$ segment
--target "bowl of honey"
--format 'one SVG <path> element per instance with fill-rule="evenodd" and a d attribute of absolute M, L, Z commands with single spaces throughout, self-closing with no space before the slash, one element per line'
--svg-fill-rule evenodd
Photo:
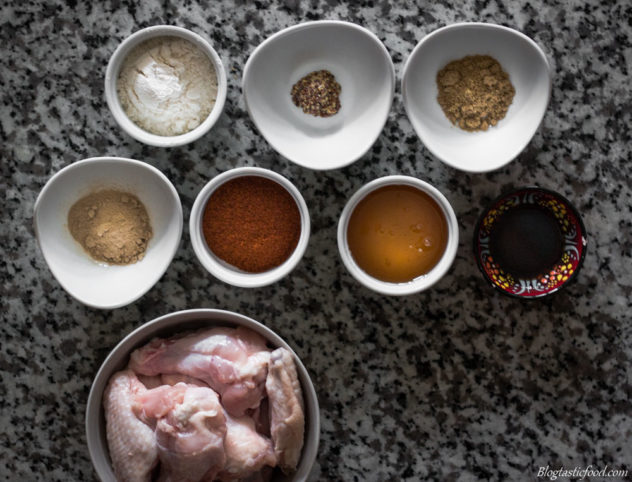
<path fill-rule="evenodd" d="M 385 295 L 409 295 L 430 288 L 448 271 L 456 255 L 459 237 L 458 225 L 454 211 L 446 197 L 437 189 L 426 182 L 410 176 L 393 175 L 376 179 L 363 186 L 350 198 L 341 215 L 338 227 L 338 246 L 343 263 L 354 278 L 368 288 Z"/>
<path fill-rule="evenodd" d="M 555 293 L 575 279 L 582 265 L 586 253 L 587 239 L 585 227 L 578 212 L 569 201 L 558 193 L 539 187 L 525 187 L 511 191 L 494 200 L 481 215 L 474 231 L 474 253 L 480 270 L 487 281 L 503 294 L 523 299 L 536 299 Z"/>

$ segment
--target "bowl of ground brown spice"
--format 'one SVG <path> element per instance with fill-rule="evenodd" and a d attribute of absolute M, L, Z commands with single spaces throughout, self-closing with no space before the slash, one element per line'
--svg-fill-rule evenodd
<path fill-rule="evenodd" d="M 231 285 L 243 287 L 260 287 L 276 282 L 293 270 L 304 254 L 310 234 L 310 221 L 308 209 L 300 192 L 289 180 L 270 170 L 253 167 L 241 167 L 222 173 L 207 183 L 198 195 L 192 208 L 189 227 L 193 248 L 200 262 L 215 277 Z"/>
<path fill-rule="evenodd" d="M 34 229 L 43 255 L 53 275 L 69 294 L 84 304 L 101 309 L 110 309 L 127 305 L 145 294 L 163 275 L 174 256 L 181 238 L 183 220 L 181 204 L 174 186 L 159 170 L 146 163 L 129 159 L 102 157 L 78 161 L 62 169 L 47 182 L 37 199 L 34 212 Z"/>
<path fill-rule="evenodd" d="M 517 157 L 532 139 L 543 119 L 549 101 L 551 88 L 551 68 L 545 54 L 535 42 L 520 32 L 503 26 L 481 23 L 461 23 L 439 29 L 426 36 L 418 43 L 405 64 L 402 82 L 402 93 L 406 112 L 417 134 L 431 154 L 452 167 L 469 172 L 485 172 L 501 168 Z"/>

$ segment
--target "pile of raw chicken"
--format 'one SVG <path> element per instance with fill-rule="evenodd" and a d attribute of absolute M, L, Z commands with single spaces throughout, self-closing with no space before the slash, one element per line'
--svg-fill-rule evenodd
<path fill-rule="evenodd" d="M 295 470 L 302 450 L 304 430 L 303 398 L 292 355 L 288 350 L 281 348 L 271 351 L 262 337 L 247 329 L 222 327 L 186 333 L 167 339 L 157 338 L 132 353 L 128 367 L 112 376 L 103 396 L 108 444 L 113 468 L 118 481 L 202 482 L 245 480 L 251 482 L 269 480 L 277 466 L 287 475 Z"/>

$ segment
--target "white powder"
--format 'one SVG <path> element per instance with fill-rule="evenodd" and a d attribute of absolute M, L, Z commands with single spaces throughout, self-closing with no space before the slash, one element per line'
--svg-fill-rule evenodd
<path fill-rule="evenodd" d="M 128 117 L 141 128 L 151 133 L 164 136 L 171 136 L 183 134 L 197 127 L 208 117 L 215 103 L 217 94 L 217 76 L 208 56 L 189 41 L 176 37 L 162 37 L 148 40 L 132 50 L 125 60 L 120 71 L 117 86 L 118 95 L 122 106 Z"/>

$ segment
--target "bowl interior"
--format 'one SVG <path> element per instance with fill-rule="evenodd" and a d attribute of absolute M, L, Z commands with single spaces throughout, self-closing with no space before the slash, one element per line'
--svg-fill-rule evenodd
<path fill-rule="evenodd" d="M 585 230 L 579 214 L 569 201 L 554 192 L 538 188 L 523 188 L 503 196 L 495 201 L 485 210 L 476 227 L 474 238 L 474 249 L 478 265 L 486 279 L 496 288 L 507 294 L 523 298 L 537 298 L 553 293 L 571 281 L 577 274 L 583 261 L 587 242 Z M 505 271 L 498 261 L 491 253 L 490 244 L 490 235 L 503 215 L 513 210 L 520 209 L 526 206 L 536 206 L 549 212 L 558 223 L 563 239 L 560 259 L 552 268 L 530 278 L 521 277 Z"/>
<path fill-rule="evenodd" d="M 47 182 L 36 203 L 34 223 L 41 250 L 53 274 L 68 293 L 85 304 L 99 308 L 113 308 L 127 304 L 141 296 L 154 285 L 166 270 L 178 247 L 182 230 L 182 210 L 178 195 L 173 186 L 158 170 L 142 162 L 115 158 L 97 158 L 77 162 L 60 171 Z M 100 264 L 91 258 L 69 232 L 67 218 L 70 207 L 80 198 L 94 191 L 105 188 L 113 188 L 130 192 L 136 195 L 146 207 L 153 231 L 153 236 L 150 241 L 143 259 L 135 264 L 120 266 Z"/>
<path fill-rule="evenodd" d="M 303 197 L 295 186 L 288 180 L 279 174 L 269 170 L 255 167 L 243 167 L 224 172 L 211 180 L 199 193 L 191 210 L 190 223 L 189 227 L 192 244 L 197 257 L 204 267 L 213 275 L 224 282 L 241 287 L 260 287 L 273 283 L 287 274 L 298 264 L 306 249 L 310 234 L 310 219 L 308 209 Z M 246 272 L 234 266 L 227 263 L 212 252 L 205 240 L 202 222 L 207 203 L 213 192 L 220 186 L 230 180 L 243 176 L 257 176 L 264 177 L 278 183 L 285 188 L 295 201 L 301 217 L 301 230 L 297 246 L 287 260 L 280 265 L 267 271 L 259 273 Z"/>
<path fill-rule="evenodd" d="M 533 41 L 517 31 L 504 27 L 486 24 L 459 24 L 440 29 L 423 39 L 414 50 L 406 64 L 402 86 L 405 106 L 409 118 L 419 137 L 432 154 L 452 167 L 471 172 L 484 172 L 502 167 L 516 157 L 526 146 L 535 133 L 543 117 L 549 100 L 551 83 L 549 65 L 543 53 Z M 436 77 L 438 71 L 451 61 L 476 54 L 493 56 L 508 74 L 515 89 L 515 95 L 505 118 L 486 131 L 468 132 L 453 125 L 444 114 L 437 100 L 438 92 Z"/>
<path fill-rule="evenodd" d="M 172 313 L 148 322 L 124 338 L 112 351 L 103 363 L 96 376 L 91 389 L 86 410 L 86 434 L 91 458 L 96 471 L 103 482 L 114 482 L 115 478 L 111 467 L 105 429 L 105 419 L 102 401 L 103 393 L 112 374 L 126 367 L 131 352 L 157 336 L 165 336 L 205 327 L 220 326 L 243 326 L 257 332 L 275 347 L 283 347 L 292 352 L 303 391 L 305 406 L 305 440 L 303 450 L 297 471 L 290 477 L 277 474 L 276 482 L 305 480 L 309 474 L 318 450 L 320 428 L 319 407 L 315 391 L 307 370 L 288 344 L 269 328 L 245 316 L 221 310 L 199 309 Z"/>
<path fill-rule="evenodd" d="M 350 23 L 325 21 L 302 24 L 282 31 L 270 38 L 258 47 L 248 60 L 244 73 L 243 88 L 246 104 L 252 119 L 263 136 L 282 155 L 300 165 L 314 169 L 333 169 L 349 164 L 364 154 L 376 140 L 383 127 L 390 109 L 394 88 L 394 71 L 391 59 L 382 43 L 374 35 L 363 28 Z M 303 113 L 301 109 L 293 104 L 290 93 L 293 85 L 310 72 L 323 69 L 329 70 L 341 86 L 341 110 L 331 117 L 321 118 Z"/>

